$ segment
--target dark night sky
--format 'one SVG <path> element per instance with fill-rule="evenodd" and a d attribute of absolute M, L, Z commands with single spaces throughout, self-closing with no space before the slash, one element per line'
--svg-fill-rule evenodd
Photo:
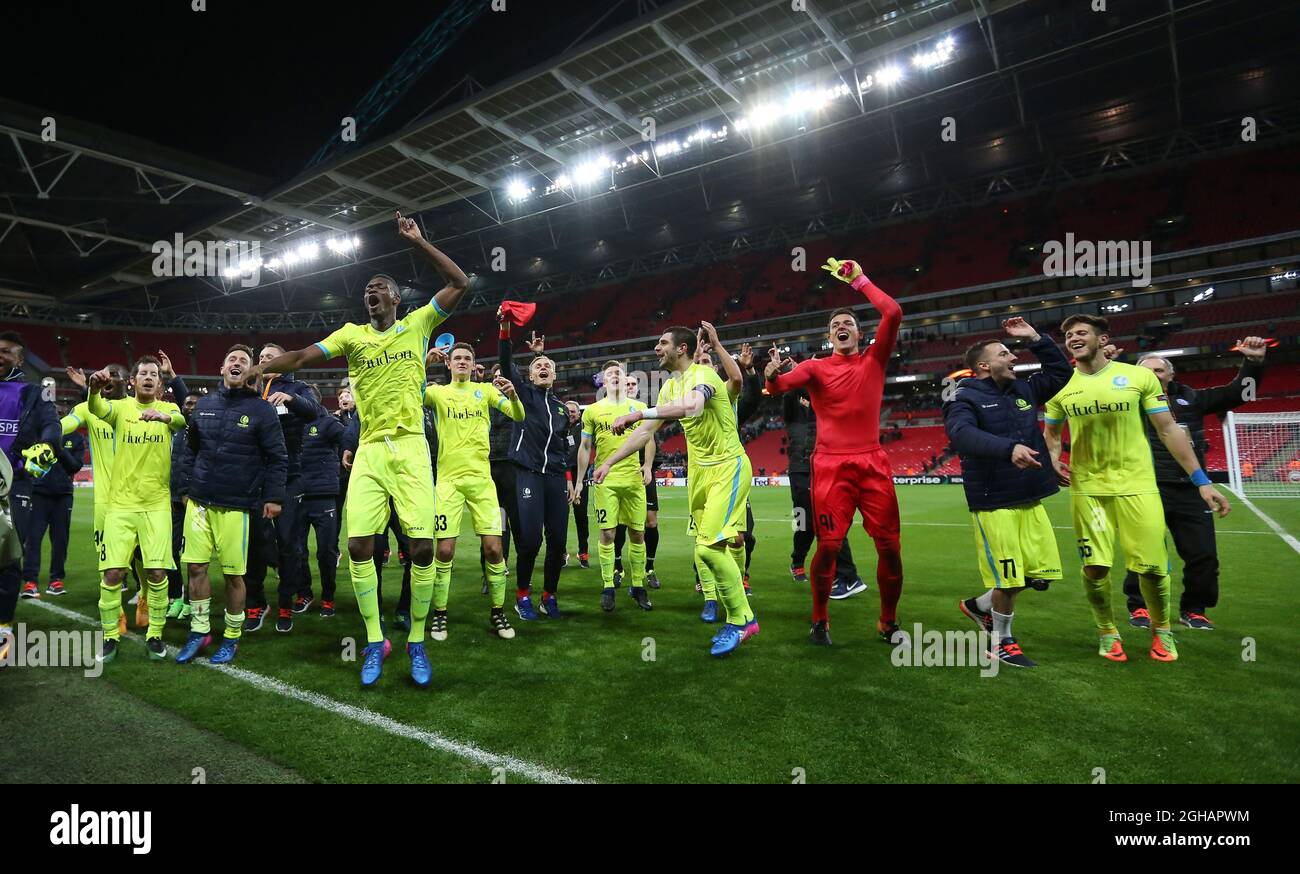
<path fill-rule="evenodd" d="M 312 3 L 305 0 L 207 0 L 207 12 L 193 13 L 189 0 L 145 0 L 113 3 L 30 1 L 5 5 L 4 45 L 0 57 L 0 94 L 55 114 L 65 114 L 282 181 L 296 174 L 394 60 L 446 8 L 443 2 Z M 386 119 L 390 127 L 410 119 L 468 72 L 486 87 L 560 52 L 610 8 L 607 2 L 565 4 L 556 0 L 508 0 L 505 13 L 485 11 Z"/>

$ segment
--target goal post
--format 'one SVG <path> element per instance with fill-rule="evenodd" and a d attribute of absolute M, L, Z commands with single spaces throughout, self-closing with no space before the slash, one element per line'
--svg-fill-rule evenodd
<path fill-rule="evenodd" d="M 1228 413 L 1224 430 L 1225 451 L 1229 467 L 1229 487 L 1239 497 L 1262 498 L 1300 498 L 1300 411 L 1294 412 Z"/>

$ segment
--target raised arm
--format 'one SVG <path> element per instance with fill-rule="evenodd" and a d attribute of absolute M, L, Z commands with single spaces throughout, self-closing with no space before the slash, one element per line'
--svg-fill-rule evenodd
<path fill-rule="evenodd" d="M 304 348 L 286 352 L 272 359 L 262 366 L 254 365 L 245 373 L 245 384 L 252 387 L 264 373 L 294 373 L 299 370 L 323 363 L 334 355 L 327 355 L 326 349 L 320 342 Z"/>
<path fill-rule="evenodd" d="M 444 287 L 434 295 L 433 301 L 438 310 L 444 315 L 449 314 L 459 305 L 469 285 L 468 277 L 448 256 L 424 238 L 418 224 L 412 219 L 403 217 L 401 213 L 396 212 L 399 234 L 430 261 L 445 281 Z"/>
<path fill-rule="evenodd" d="M 518 385 L 524 385 L 523 377 L 514 361 L 511 336 L 511 325 L 508 319 L 502 311 L 498 308 L 499 330 L 499 355 L 498 359 L 501 370 L 501 375 Z"/>
<path fill-rule="evenodd" d="M 876 286 L 865 276 L 859 263 L 855 261 L 830 258 L 822 269 L 826 270 L 837 280 L 847 283 L 864 295 L 881 314 L 881 320 L 876 332 L 875 339 L 868 349 L 868 354 L 884 366 L 892 354 L 902 318 L 902 309 L 895 300 Z"/>
<path fill-rule="evenodd" d="M 1264 370 L 1264 361 L 1267 345 L 1263 339 L 1258 337 L 1248 337 L 1238 343 L 1245 357 L 1239 372 L 1233 381 L 1225 385 L 1208 388 L 1199 391 L 1203 414 L 1221 414 L 1240 406 L 1257 395 L 1259 382 Z M 1246 380 L 1252 380 L 1248 394 Z"/>
<path fill-rule="evenodd" d="M 811 381 L 815 371 L 815 366 L 812 359 L 796 364 L 789 372 L 781 373 L 782 369 L 792 363 L 792 359 L 782 359 L 775 342 L 769 351 L 769 360 L 765 369 L 765 378 L 769 393 L 775 395 L 806 387 Z"/>
<path fill-rule="evenodd" d="M 743 388 L 744 378 L 742 371 L 738 363 L 727 351 L 719 339 L 715 327 L 707 321 L 701 321 L 699 341 L 707 340 L 713 350 L 717 352 L 724 371 L 729 395 L 734 397 L 740 394 Z"/>

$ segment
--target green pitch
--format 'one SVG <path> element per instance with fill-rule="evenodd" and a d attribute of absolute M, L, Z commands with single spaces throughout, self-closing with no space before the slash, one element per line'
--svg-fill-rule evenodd
<path fill-rule="evenodd" d="M 276 634 L 271 621 L 241 644 L 234 676 L 203 667 L 150 662 L 138 637 L 95 679 L 71 668 L 7 669 L 0 673 L 0 702 L 8 740 L 0 746 L 2 781 L 235 781 L 478 782 L 565 778 L 595 781 L 835 781 L 1095 782 L 1158 782 L 1295 781 L 1300 778 L 1300 690 L 1295 586 L 1300 557 L 1240 502 L 1219 526 L 1223 589 L 1214 632 L 1179 631 L 1180 662 L 1162 665 L 1147 658 L 1148 631 L 1126 633 L 1127 665 L 1098 658 L 1063 495 L 1049 502 L 1068 578 L 1045 593 L 1027 592 L 1018 602 L 1016 635 L 1040 668 L 983 677 L 975 667 L 896 667 L 875 632 L 874 551 L 859 528 L 851 543 L 871 590 L 831 606 L 833 649 L 808 644 L 809 593 L 789 578 L 789 501 L 786 489 L 755 489 L 758 545 L 752 567 L 753 600 L 763 632 L 726 660 L 712 659 L 690 568 L 682 489 L 663 489 L 654 612 L 639 612 L 621 588 L 614 614 L 599 610 L 600 572 L 569 566 L 560 583 L 561 621 L 515 622 L 518 638 L 505 642 L 488 635 L 474 539 L 462 537 L 452 584 L 449 642 L 427 644 L 435 673 L 432 690 L 411 686 L 400 632 L 378 689 L 362 691 L 346 638 L 365 644 L 342 566 L 336 619 L 297 615 L 291 635 Z M 955 603 L 981 590 L 961 487 L 900 488 L 905 581 L 899 621 L 941 631 L 974 629 Z M 88 491 L 78 491 L 66 597 L 41 601 L 96 618 Z M 73 619 L 22 601 L 17 616 L 30 629 L 85 629 Z M 1272 500 L 1260 505 L 1295 536 L 1300 536 L 1298 502 Z M 391 617 L 401 574 L 395 558 L 385 572 L 385 607 Z M 166 633 L 172 656 L 188 630 L 173 622 Z M 221 584 L 214 581 L 214 627 L 220 628 Z"/>

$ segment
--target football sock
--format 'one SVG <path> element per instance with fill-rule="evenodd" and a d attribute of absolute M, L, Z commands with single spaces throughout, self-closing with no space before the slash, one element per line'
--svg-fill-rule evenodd
<path fill-rule="evenodd" d="M 976 606 L 981 612 L 988 613 L 992 611 L 992 590 L 990 589 L 974 599 Z"/>
<path fill-rule="evenodd" d="M 745 548 L 743 543 L 738 546 L 734 544 L 728 544 L 727 551 L 732 560 L 742 571 L 742 583 L 745 564 Z"/>
<path fill-rule="evenodd" d="M 1142 573 L 1139 577 L 1139 587 L 1150 616 L 1152 628 L 1167 630 L 1170 626 L 1171 577 L 1167 574 L 1159 577 Z"/>
<path fill-rule="evenodd" d="M 697 577 L 700 583 L 703 596 L 706 601 L 718 601 L 718 596 L 716 582 L 713 572 L 698 556 L 698 552 L 694 563 Z"/>
<path fill-rule="evenodd" d="M 242 629 L 245 619 L 245 613 L 242 611 L 237 613 L 233 613 L 226 611 L 224 615 L 225 627 L 223 635 L 225 639 L 239 640 L 242 634 Z"/>
<path fill-rule="evenodd" d="M 881 607 L 880 620 L 886 623 L 897 621 L 897 606 L 900 599 L 903 579 L 900 544 L 898 538 L 894 537 L 874 538 L 878 555 L 877 576 Z"/>
<path fill-rule="evenodd" d="M 365 625 L 368 643 L 378 643 L 383 641 L 383 633 L 380 621 L 380 612 L 378 596 L 378 576 L 375 560 L 355 561 L 349 555 L 350 572 L 358 609 Z"/>
<path fill-rule="evenodd" d="M 1013 637 L 1012 630 L 1012 621 L 1015 614 L 1003 614 L 996 611 L 992 611 L 993 630 L 992 635 L 994 644 L 998 644 L 1005 638 Z"/>
<path fill-rule="evenodd" d="M 1117 629 L 1114 622 L 1111 603 L 1112 594 L 1109 574 L 1099 580 L 1093 580 L 1081 571 L 1086 596 L 1098 630 L 1102 635 L 1117 634 Z"/>
<path fill-rule="evenodd" d="M 146 638 L 161 637 L 165 627 L 168 602 L 167 594 L 168 588 L 168 583 L 165 577 L 160 581 L 155 582 L 146 578 L 146 586 L 149 623 Z"/>
<path fill-rule="evenodd" d="M 828 621 L 828 607 L 830 593 L 834 584 L 837 563 L 838 545 L 833 548 L 825 547 L 820 542 L 814 553 L 809 575 L 813 601 L 813 609 L 812 618 L 814 622 Z"/>
<path fill-rule="evenodd" d="M 101 582 L 99 604 L 101 624 L 105 639 L 114 640 L 120 639 L 120 635 L 118 618 L 122 610 L 121 605 L 121 593 L 120 584 L 111 585 Z"/>
<path fill-rule="evenodd" d="M 646 568 L 646 546 L 644 542 L 638 543 L 632 540 L 628 546 L 628 555 L 631 587 L 643 587 Z"/>
<path fill-rule="evenodd" d="M 653 570 L 655 558 L 659 541 L 659 532 L 656 524 L 655 526 L 649 526 L 645 529 L 646 563 L 646 567 L 647 571 Z"/>
<path fill-rule="evenodd" d="M 695 552 L 700 562 L 712 571 L 716 584 L 717 591 L 726 610 L 726 620 L 728 624 L 743 626 L 754 619 L 754 614 L 745 595 L 741 579 L 741 571 L 727 550 L 697 544 Z"/>
<path fill-rule="evenodd" d="M 448 602 L 452 567 L 453 563 L 449 561 L 443 561 L 435 558 L 433 566 L 435 573 L 432 594 L 432 608 L 437 611 L 446 611 Z"/>
<path fill-rule="evenodd" d="M 488 563 L 487 568 L 491 602 L 492 608 L 502 608 L 504 604 L 505 588 L 505 565 L 503 561 L 498 563 Z"/>
<path fill-rule="evenodd" d="M 412 563 L 411 573 L 412 583 L 411 614 L 411 628 L 408 635 L 408 642 L 420 643 L 425 640 L 426 623 L 431 601 L 435 587 L 436 571 L 434 564 L 420 565 Z"/>
<path fill-rule="evenodd" d="M 597 546 L 599 564 L 604 588 L 614 588 L 615 557 L 614 553 L 615 547 L 613 543 L 607 543 L 600 541 Z"/>
<path fill-rule="evenodd" d="M 191 614 L 190 629 L 192 633 L 206 634 L 210 633 L 210 598 L 191 600 Z"/>

